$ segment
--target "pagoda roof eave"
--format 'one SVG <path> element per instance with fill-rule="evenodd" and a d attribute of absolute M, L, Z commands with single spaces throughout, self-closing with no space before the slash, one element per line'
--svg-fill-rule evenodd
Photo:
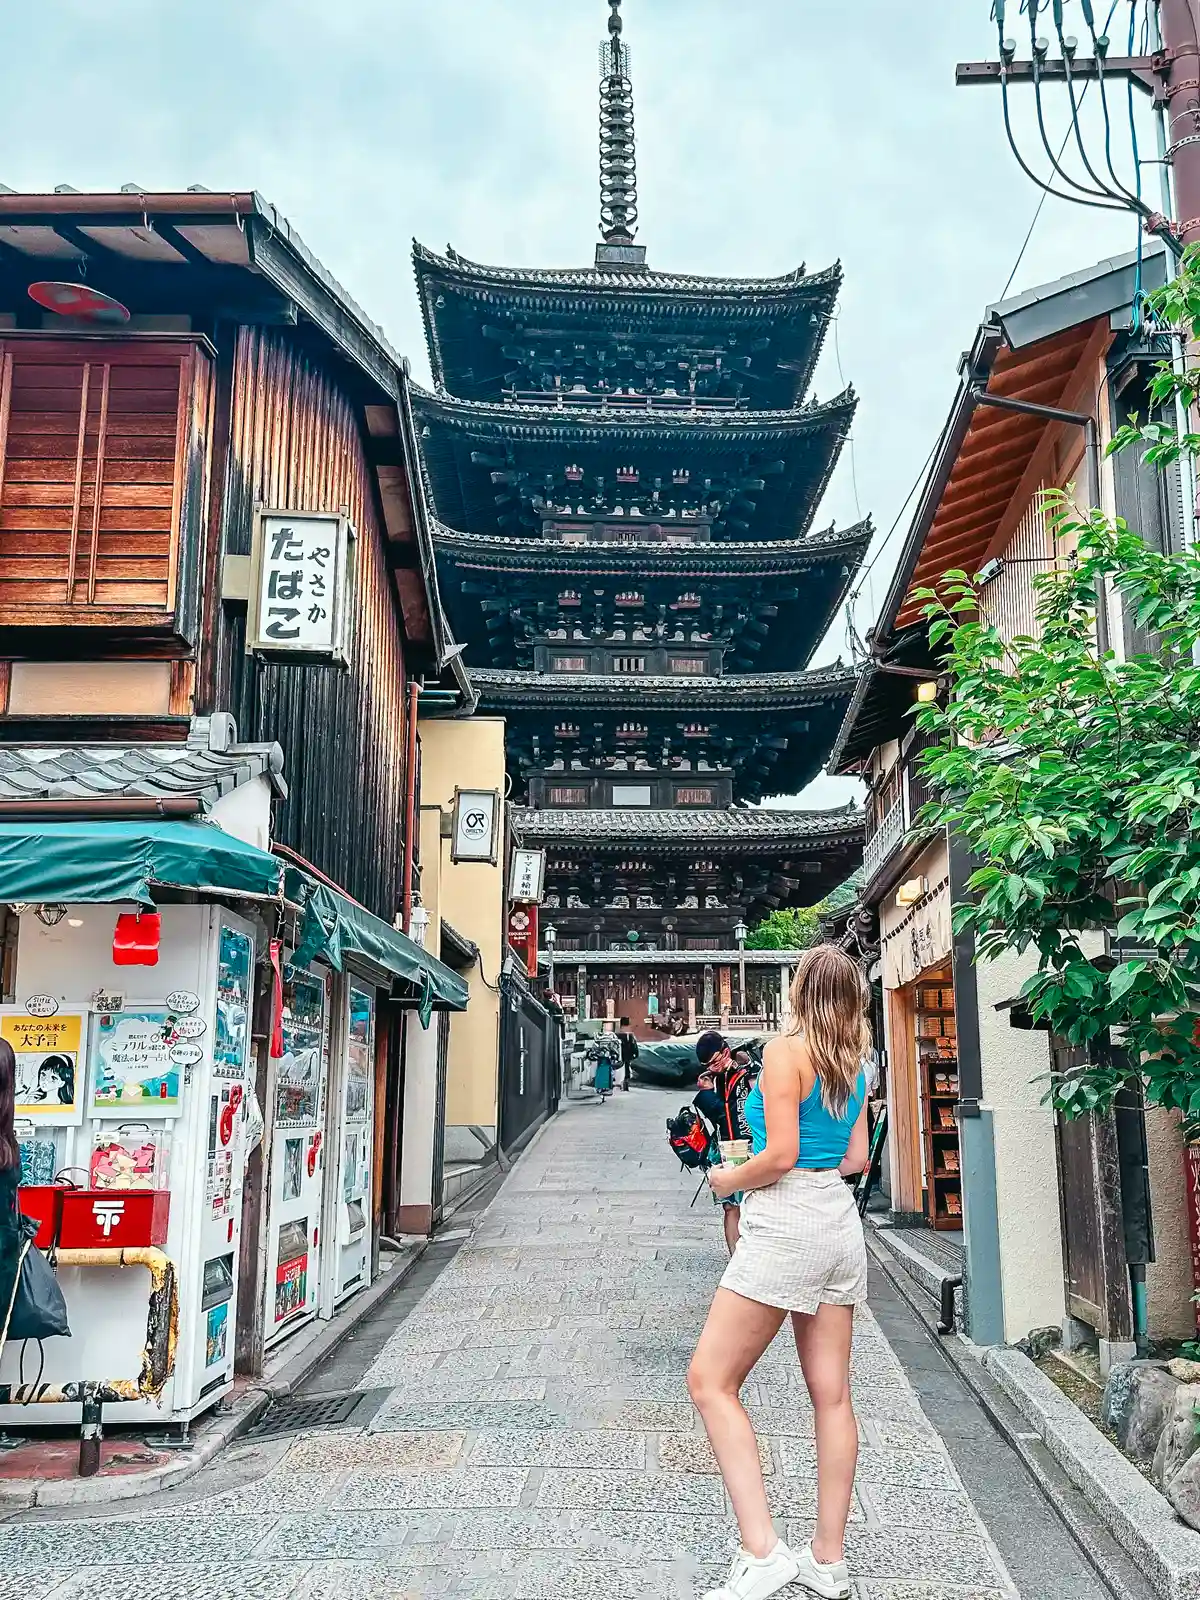
<path fill-rule="evenodd" d="M 496 439 L 544 439 L 574 442 L 589 435 L 605 440 L 632 440 L 642 437 L 661 437 L 693 448 L 736 439 L 740 445 L 780 443 L 792 436 L 807 436 L 853 420 L 858 400 L 852 385 L 831 401 L 772 411 L 712 411 L 646 410 L 631 412 L 588 407 L 561 409 L 555 404 L 471 401 L 413 386 L 413 403 L 419 412 L 457 430 L 488 429 Z"/>
<path fill-rule="evenodd" d="M 443 255 L 413 239 L 413 261 L 418 278 L 442 278 L 467 287 L 509 287 L 516 290 L 558 289 L 581 294 L 619 296 L 633 292 L 640 300 L 647 296 L 703 296 L 708 299 L 728 299 L 732 305 L 745 300 L 747 295 L 791 300 L 809 298 L 824 291 L 836 294 L 844 278 L 840 262 L 810 275 L 803 264 L 789 273 L 769 278 L 741 278 L 657 272 L 647 268 L 623 270 L 584 268 L 510 268 L 487 265 L 468 259 L 449 246 Z"/>
<path fill-rule="evenodd" d="M 585 845 L 590 849 L 653 849 L 656 853 L 693 852 L 699 846 L 714 853 L 755 854 L 800 853 L 862 843 L 865 830 L 863 812 L 854 806 L 833 812 L 774 809 L 732 808 L 721 810 L 547 810 L 517 807 L 513 811 L 513 823 L 522 840 L 554 846 Z"/>
<path fill-rule="evenodd" d="M 502 448 L 525 456 L 530 471 L 543 471 L 565 450 L 584 457 L 595 455 L 607 466 L 648 454 L 659 458 L 664 475 L 675 461 L 707 459 L 717 471 L 723 457 L 730 468 L 751 456 L 759 465 L 782 460 L 784 469 L 756 516 L 766 535 L 777 538 L 780 527 L 797 538 L 808 532 L 837 464 L 858 404 L 853 389 L 823 404 L 776 411 L 742 412 L 623 412 L 460 400 L 413 387 L 414 412 L 423 438 L 424 471 L 440 520 L 481 533 L 498 533 L 495 489 L 477 458 Z M 738 538 L 750 542 L 756 535 L 749 529 Z"/>
<path fill-rule="evenodd" d="M 605 573 L 648 575 L 656 572 L 739 577 L 767 573 L 799 573 L 841 561 L 851 568 L 851 578 L 862 560 L 875 531 L 870 518 L 844 529 L 828 528 L 790 540 L 711 541 L 688 544 L 573 544 L 528 538 L 466 533 L 438 524 L 433 539 L 438 552 L 451 557 L 488 560 L 498 568 L 539 569 L 581 576 Z"/>
<path fill-rule="evenodd" d="M 541 706 L 608 708 L 628 714 L 634 710 L 674 709 L 690 713 L 737 706 L 785 709 L 848 704 L 857 682 L 857 673 L 840 665 L 806 671 L 690 677 L 577 674 L 551 674 L 512 669 L 470 669 L 470 677 L 484 711 Z"/>

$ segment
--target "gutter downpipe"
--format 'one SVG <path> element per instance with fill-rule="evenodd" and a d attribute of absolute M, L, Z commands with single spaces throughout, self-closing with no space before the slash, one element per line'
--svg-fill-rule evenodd
<path fill-rule="evenodd" d="M 175 796 L 159 798 L 141 797 L 119 798 L 115 797 L 46 799 L 0 799 L 0 818 L 82 818 L 93 817 L 117 820 L 143 818 L 179 819 L 200 816 L 204 810 L 200 799 Z"/>
<path fill-rule="evenodd" d="M 1094 416 L 990 393 L 980 386 L 973 386 L 972 391 L 976 404 L 1037 417 L 1083 428 L 1085 438 L 1085 493 L 1089 507 L 1100 508 L 1100 455 L 1098 422 Z M 1107 587 L 1102 578 L 1098 586 L 1096 623 L 1098 653 L 1102 656 L 1108 652 L 1110 645 L 1107 609 Z"/>
<path fill-rule="evenodd" d="M 419 680 L 412 678 L 408 685 L 408 733 L 405 784 L 406 790 L 402 914 L 402 931 L 409 936 L 411 927 L 413 896 L 413 874 L 415 847 L 416 772 L 417 754 Z"/>

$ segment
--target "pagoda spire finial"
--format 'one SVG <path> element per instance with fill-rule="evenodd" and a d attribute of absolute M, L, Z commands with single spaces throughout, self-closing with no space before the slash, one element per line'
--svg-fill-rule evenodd
<path fill-rule="evenodd" d="M 611 12 L 608 26 L 609 38 L 600 48 L 600 142 L 601 234 L 608 246 L 628 247 L 633 245 L 637 219 L 636 156 L 633 93 L 630 75 L 630 51 L 622 41 L 621 0 L 608 0 Z"/>

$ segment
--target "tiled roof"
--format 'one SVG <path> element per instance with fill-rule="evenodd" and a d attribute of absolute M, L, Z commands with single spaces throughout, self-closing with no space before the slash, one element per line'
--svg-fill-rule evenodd
<path fill-rule="evenodd" d="M 742 845 L 747 843 L 778 841 L 793 846 L 826 844 L 832 840 L 852 841 L 863 834 L 863 814 L 856 806 L 833 811 L 730 809 L 663 810 L 643 809 L 557 810 L 513 808 L 513 825 L 522 837 L 552 842 L 616 840 Z"/>
<path fill-rule="evenodd" d="M 657 272 L 648 269 L 621 271 L 591 268 L 541 269 L 506 268 L 475 263 L 449 247 L 443 256 L 414 240 L 413 254 L 418 273 L 428 271 L 468 283 L 525 288 L 556 288 L 579 292 L 631 291 L 644 295 L 673 290 L 703 294 L 707 298 L 726 296 L 739 302 L 748 297 L 774 297 L 839 287 L 843 276 L 840 263 L 815 274 L 807 274 L 803 266 L 781 277 L 758 279 L 740 279 Z"/>
<path fill-rule="evenodd" d="M 411 389 L 418 416 L 453 429 L 501 439 L 529 439 L 571 443 L 591 431 L 614 449 L 622 437 L 665 436 L 681 446 L 747 449 L 756 444 L 768 445 L 790 436 L 818 433 L 841 423 L 848 429 L 857 408 L 857 397 L 852 385 L 832 399 L 779 410 L 718 411 L 663 409 L 632 410 L 558 406 L 553 403 L 489 402 L 457 399 L 448 393 L 432 393 L 414 384 Z"/>
<path fill-rule="evenodd" d="M 795 540 L 724 540 L 677 544 L 655 542 L 625 544 L 607 543 L 576 544 L 535 538 L 465 533 L 440 524 L 434 531 L 434 547 L 447 554 L 493 558 L 505 561 L 528 561 L 583 572 L 598 567 L 642 573 L 662 569 L 713 571 L 740 577 L 760 569 L 786 571 L 800 569 L 841 556 L 861 558 L 874 534 L 873 522 L 869 518 L 841 530 L 834 527 L 808 533 Z"/>
<path fill-rule="evenodd" d="M 742 673 L 719 677 L 632 676 L 567 673 L 543 673 L 513 669 L 474 669 L 469 676 L 486 705 L 539 702 L 587 705 L 605 704 L 631 712 L 649 705 L 679 706 L 696 711 L 716 705 L 742 704 L 817 703 L 842 695 L 848 698 L 857 679 L 854 671 L 840 664 L 802 672 Z"/>
<path fill-rule="evenodd" d="M 267 777 L 278 794 L 287 795 L 283 776 L 283 751 L 279 744 L 235 745 L 219 752 L 197 742 L 0 745 L 0 800 L 98 799 L 192 797 L 208 805 L 255 778 Z"/>

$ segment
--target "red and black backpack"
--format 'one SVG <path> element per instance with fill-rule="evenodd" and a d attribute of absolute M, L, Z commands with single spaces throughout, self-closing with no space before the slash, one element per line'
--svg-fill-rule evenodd
<path fill-rule="evenodd" d="M 698 1170 L 709 1165 L 709 1135 L 699 1115 L 691 1105 L 684 1105 L 674 1117 L 667 1120 L 667 1131 L 670 1146 L 686 1170 Z"/>

